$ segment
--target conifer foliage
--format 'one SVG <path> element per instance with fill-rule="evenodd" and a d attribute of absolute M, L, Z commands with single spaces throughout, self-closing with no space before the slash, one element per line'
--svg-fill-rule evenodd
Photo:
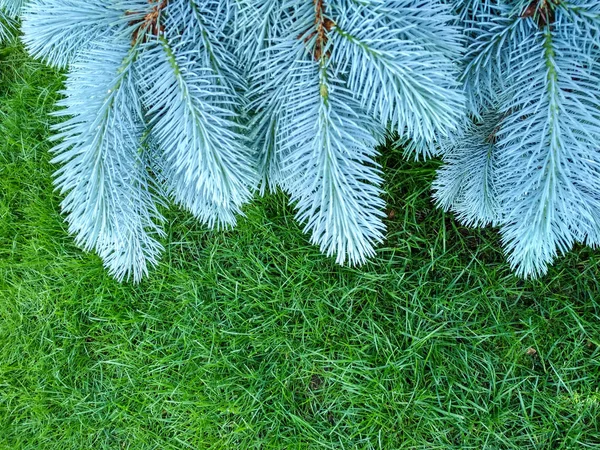
<path fill-rule="evenodd" d="M 431 153 L 437 139 L 447 137 L 459 127 L 463 114 L 464 98 L 457 82 L 458 75 L 456 63 L 460 55 L 460 32 L 452 23 L 451 10 L 444 4 L 434 1 L 424 8 L 413 0 L 395 0 L 371 2 L 337 1 L 276 1 L 248 0 L 240 10 L 242 33 L 241 60 L 249 61 L 249 92 L 250 110 L 258 113 L 252 118 L 253 142 L 259 144 L 260 172 L 270 186 L 280 186 L 290 193 L 298 211 L 297 216 L 324 253 L 337 255 L 338 263 L 360 264 L 373 253 L 373 246 L 382 240 L 383 232 L 380 170 L 375 160 L 375 147 L 388 127 L 418 144 L 418 151 Z"/>
<path fill-rule="evenodd" d="M 5 42 L 16 34 L 17 21 L 20 16 L 23 6 L 23 2 L 26 0 L 0 0 L 0 44 Z"/>
<path fill-rule="evenodd" d="M 453 0 L 467 44 L 462 75 L 470 118 L 461 135 L 442 146 L 446 165 L 441 169 L 434 185 L 435 197 L 441 206 L 455 210 L 464 223 L 478 225 L 499 225 L 509 261 L 518 274 L 526 277 L 542 275 L 557 255 L 566 252 L 578 241 L 595 247 L 600 244 L 600 2 L 588 0 L 535 0 L 531 1 Z"/>
<path fill-rule="evenodd" d="M 576 242 L 600 245 L 600 2 L 585 0 L 27 0 L 22 13 L 23 40 L 31 54 L 68 72 L 55 139 L 56 184 L 64 196 L 63 207 L 71 230 L 80 246 L 97 251 L 114 277 L 139 281 L 160 258 L 163 219 L 159 211 L 173 200 L 211 228 L 233 227 L 244 206 L 257 191 L 286 190 L 311 241 L 342 264 L 362 264 L 384 237 L 381 167 L 377 163 L 377 144 L 391 131 L 413 157 L 442 156 L 444 163 L 434 184 L 434 196 L 439 206 L 453 211 L 469 226 L 499 225 L 510 263 L 521 276 L 542 275 L 557 254 L 568 250 Z M 23 0 L 0 0 L 3 23 L 10 23 L 21 11 Z"/>
<path fill-rule="evenodd" d="M 161 218 L 159 208 L 171 198 L 210 227 L 230 227 L 257 189 L 282 187 L 297 207 L 297 216 L 314 242 L 340 263 L 363 264 L 384 233 L 380 170 L 375 149 L 388 127 L 413 140 L 419 152 L 431 152 L 437 141 L 457 130 L 463 115 L 464 96 L 458 81 L 457 61 L 460 54 L 460 30 L 452 23 L 451 6 L 434 0 L 426 9 L 413 0 L 391 0 L 371 2 L 339 1 L 173 0 L 31 0 L 23 15 L 24 41 L 31 54 L 69 72 L 59 114 L 66 118 L 57 128 L 54 162 L 62 164 L 55 181 L 65 197 L 62 205 L 72 232 L 82 247 L 96 250 L 116 278 L 140 280 L 160 254 Z"/>

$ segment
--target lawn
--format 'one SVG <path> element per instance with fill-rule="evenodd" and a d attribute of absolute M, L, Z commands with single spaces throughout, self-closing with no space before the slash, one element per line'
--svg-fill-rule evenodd
<path fill-rule="evenodd" d="M 17 45 L 0 52 L 0 450 L 133 449 L 579 449 L 600 448 L 600 251 L 582 247 L 560 259 L 543 279 L 527 282 L 512 275 L 500 249 L 497 229 L 474 230 L 461 227 L 450 215 L 432 207 L 429 188 L 438 163 L 405 162 L 399 149 L 383 150 L 389 213 L 387 238 L 375 258 L 363 268 L 341 268 L 308 243 L 282 193 L 255 199 L 234 231 L 212 232 L 197 224 L 190 215 L 174 208 L 168 213 L 166 251 L 159 267 L 141 285 L 118 284 L 106 274 L 98 257 L 79 250 L 67 232 L 59 207 L 60 195 L 53 191 L 50 158 L 51 112 L 61 89 L 62 75 L 28 59 Z"/>

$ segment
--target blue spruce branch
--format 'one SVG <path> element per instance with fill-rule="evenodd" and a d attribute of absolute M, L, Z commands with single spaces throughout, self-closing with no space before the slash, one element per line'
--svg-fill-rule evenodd
<path fill-rule="evenodd" d="M 444 163 L 433 186 L 435 201 L 469 226 L 499 225 L 508 259 L 518 275 L 541 276 L 558 254 L 568 251 L 576 241 L 600 246 L 600 3 L 584 0 L 205 0 L 0 0 L 0 23 L 13 24 L 22 16 L 23 39 L 31 54 L 68 71 L 54 160 L 61 165 L 55 181 L 65 197 L 63 205 L 71 231 L 84 249 L 95 249 L 116 278 L 139 281 L 159 259 L 162 218 L 157 210 L 171 200 L 185 208 L 210 227 L 233 226 L 256 191 L 285 189 L 296 208 L 296 215 L 315 245 L 342 264 L 363 264 L 384 238 L 382 175 L 376 148 L 386 131 L 393 131 L 414 157 L 440 154 Z M 7 28 L 0 28 L 0 39 L 8 37 Z"/>

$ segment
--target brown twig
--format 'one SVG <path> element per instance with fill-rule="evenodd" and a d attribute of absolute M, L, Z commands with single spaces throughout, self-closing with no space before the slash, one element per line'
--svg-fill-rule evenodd
<path fill-rule="evenodd" d="M 307 43 L 316 36 L 315 45 L 313 51 L 313 56 L 315 61 L 319 61 L 323 55 L 323 51 L 327 47 L 328 39 L 327 33 L 336 25 L 332 20 L 325 16 L 325 9 L 324 0 L 313 0 L 315 9 L 315 28 L 299 35 L 297 39 L 302 39 L 304 36 L 304 42 Z M 328 51 L 326 56 L 330 56 Z"/>
<path fill-rule="evenodd" d="M 538 26 L 542 28 L 549 24 L 554 23 L 555 18 L 554 7 L 557 3 L 557 0 L 533 0 L 524 10 L 521 15 L 522 18 L 526 18 L 530 17 L 537 22 Z"/>
<path fill-rule="evenodd" d="M 161 13 L 168 5 L 168 0 L 148 0 L 148 4 L 154 4 L 153 9 L 141 19 L 131 22 L 130 25 L 138 25 L 132 37 L 132 46 L 139 40 L 140 32 L 144 32 L 144 39 L 147 39 L 148 34 L 158 36 L 164 32 L 164 27 L 160 22 Z M 133 12 L 128 13 L 131 15 L 136 14 Z"/>

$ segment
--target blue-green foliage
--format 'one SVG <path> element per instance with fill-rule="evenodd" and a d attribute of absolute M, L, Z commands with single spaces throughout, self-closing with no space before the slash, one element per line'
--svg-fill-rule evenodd
<path fill-rule="evenodd" d="M 20 16 L 23 6 L 25 0 L 0 0 L 0 44 L 1 44 L 14 36 L 16 31 L 17 21 Z"/>
<path fill-rule="evenodd" d="M 168 191 L 177 203 L 187 208 L 203 222 L 211 226 L 223 227 L 235 225 L 236 215 L 241 213 L 241 207 L 250 200 L 257 181 L 254 152 L 245 136 L 245 127 L 240 123 L 239 116 L 243 106 L 241 93 L 244 87 L 244 79 L 230 48 L 225 44 L 228 40 L 226 33 L 231 6 L 215 1 L 196 2 L 180 1 L 169 3 L 162 20 L 165 32 L 144 44 L 139 66 L 141 84 L 151 138 L 157 146 L 162 174 Z"/>
<path fill-rule="evenodd" d="M 162 219 L 157 210 L 158 200 L 153 192 L 147 169 L 147 159 L 142 148 L 142 141 L 145 130 L 142 114 L 142 101 L 137 90 L 134 68 L 139 46 L 131 46 L 128 39 L 107 41 L 99 41 L 72 64 L 59 114 L 67 118 L 57 129 L 54 162 L 62 164 L 56 175 L 56 182 L 65 197 L 62 206 L 67 215 L 70 230 L 80 245 L 87 249 L 95 249 L 115 276 L 121 278 L 131 273 L 136 280 L 147 272 L 147 264 L 156 262 L 161 247 L 156 238 L 162 233 L 158 225 Z"/>
<path fill-rule="evenodd" d="M 443 155 L 446 162 L 434 186 L 436 198 L 442 206 L 454 209 L 466 223 L 483 225 L 490 223 L 499 225 L 510 263 L 521 276 L 536 276 L 544 273 L 557 254 L 567 252 L 577 241 L 594 246 L 600 245 L 600 2 L 588 0 L 507 1 L 453 0 L 468 45 L 462 75 L 472 123 L 466 126 L 463 133 L 446 146 Z"/>
<path fill-rule="evenodd" d="M 415 158 L 440 154 L 445 162 L 434 184 L 434 197 L 440 206 L 453 210 L 466 225 L 499 225 L 510 263 L 521 276 L 542 275 L 557 254 L 568 250 L 576 242 L 600 245 L 600 1 L 582 0 L 28 0 L 23 15 L 24 41 L 32 54 L 57 67 L 69 69 L 60 115 L 67 117 L 57 128 L 56 162 L 62 164 L 56 176 L 70 228 L 83 248 L 96 250 L 116 278 L 140 280 L 161 254 L 161 206 L 173 200 L 210 227 L 231 227 L 255 192 L 280 188 L 287 191 L 312 242 L 343 264 L 363 264 L 384 237 L 382 176 L 376 146 L 390 130 Z M 0 7 L 11 21 L 18 16 L 23 1 L 0 0 Z"/>
<path fill-rule="evenodd" d="M 458 130 L 464 115 L 464 99 L 458 79 L 458 62 L 461 51 L 460 34 L 448 5 L 435 0 L 426 7 L 414 0 L 365 1 L 145 0 L 30 0 L 23 15 L 24 42 L 33 55 L 69 72 L 60 112 L 67 119 L 57 127 L 56 162 L 61 164 L 55 181 L 65 196 L 63 204 L 72 233 L 85 249 L 94 248 L 117 278 L 140 280 L 160 254 L 161 217 L 157 207 L 173 199 L 210 227 L 231 227 L 255 191 L 280 187 L 288 192 L 312 241 L 341 263 L 362 264 L 384 237 L 381 177 L 376 148 L 388 127 L 418 144 L 419 153 L 434 153 L 436 144 Z"/>
<path fill-rule="evenodd" d="M 436 0 L 425 7 L 412 0 L 354 2 L 350 1 L 315 2 L 246 0 L 242 2 L 240 26 L 244 44 L 239 47 L 240 59 L 248 62 L 250 110 L 256 112 L 252 124 L 254 130 L 253 141 L 259 144 L 259 158 L 261 171 L 269 187 L 279 186 L 288 191 L 297 208 L 297 217 L 324 253 L 337 255 L 338 263 L 361 264 L 374 253 L 374 245 L 383 240 L 383 204 L 380 198 L 380 170 L 377 164 L 375 146 L 387 127 L 418 142 L 421 152 L 431 152 L 437 140 L 448 136 L 457 130 L 462 119 L 464 99 L 458 84 L 457 60 L 460 54 L 459 30 L 451 24 L 451 9 Z"/>
<path fill-rule="evenodd" d="M 85 249 L 95 249 L 111 272 L 119 279 L 140 280 L 157 261 L 162 248 L 157 239 L 163 234 L 158 209 L 170 197 L 210 226 L 233 225 L 242 205 L 250 199 L 257 180 L 253 151 L 248 144 L 240 117 L 244 81 L 226 42 L 232 6 L 218 2 L 158 2 L 143 0 L 82 1 L 78 0 L 35 0 L 28 3 L 23 19 L 24 40 L 31 53 L 58 67 L 69 67 L 68 76 L 59 114 L 68 118 L 57 127 L 56 163 L 63 164 L 57 173 L 56 184 L 65 195 L 63 205 L 71 231 Z"/>

